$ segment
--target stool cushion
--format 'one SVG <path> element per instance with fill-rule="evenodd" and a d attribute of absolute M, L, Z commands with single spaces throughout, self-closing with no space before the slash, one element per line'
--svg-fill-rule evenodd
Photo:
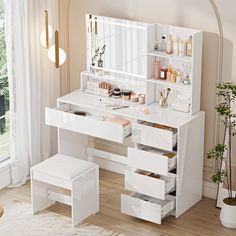
<path fill-rule="evenodd" d="M 76 158 L 59 154 L 58 154 L 54 156 L 53 156 L 31 168 L 34 171 L 32 172 L 37 171 L 41 173 L 60 178 L 68 180 L 71 180 L 77 176 L 90 169 L 91 168 L 96 166 L 96 164 Z"/>

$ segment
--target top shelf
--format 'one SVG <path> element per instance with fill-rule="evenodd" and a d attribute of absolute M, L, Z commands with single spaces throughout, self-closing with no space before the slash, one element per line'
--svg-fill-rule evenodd
<path fill-rule="evenodd" d="M 155 50 L 150 52 L 149 51 L 148 55 L 151 56 L 163 58 L 175 60 L 182 61 L 188 63 L 192 63 L 192 57 L 186 56 L 176 56 L 173 54 L 168 54 L 165 52 Z"/>

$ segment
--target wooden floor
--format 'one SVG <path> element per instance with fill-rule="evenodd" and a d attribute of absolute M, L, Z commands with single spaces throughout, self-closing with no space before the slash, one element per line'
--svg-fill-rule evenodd
<path fill-rule="evenodd" d="M 208 236 L 236 236 L 236 230 L 231 230 L 224 228 L 220 225 L 219 216 L 220 210 L 215 208 L 215 201 L 208 199 L 204 199 L 181 217 L 177 219 L 173 217 L 169 217 L 164 220 L 162 225 L 158 225 L 121 214 L 120 211 L 120 194 L 123 190 L 123 176 L 107 171 L 100 171 L 100 213 L 94 216 L 85 221 L 90 223 L 128 235 L 135 236 L 182 236 L 194 235 L 199 236 L 207 235 Z M 18 200 L 26 202 L 30 202 L 30 185 L 28 182 L 26 185 L 16 188 L 0 190 L 0 202 L 5 205 L 14 200 Z M 52 207 L 49 210 L 68 216 L 70 215 L 70 208 L 61 204 L 57 204 Z"/>

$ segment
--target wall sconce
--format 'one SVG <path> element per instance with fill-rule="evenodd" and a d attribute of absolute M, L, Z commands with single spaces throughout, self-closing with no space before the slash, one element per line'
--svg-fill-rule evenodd
<path fill-rule="evenodd" d="M 40 39 L 42 46 L 48 49 L 49 47 L 49 45 L 53 35 L 53 30 L 51 26 L 51 25 L 48 24 L 48 11 L 46 10 L 44 11 L 45 23 L 45 27 L 43 31 L 42 30 Z"/>
<path fill-rule="evenodd" d="M 59 32 L 57 31 L 55 31 L 55 43 L 48 51 L 48 57 L 51 61 L 55 63 L 55 67 L 58 68 L 66 61 L 66 54 L 64 50 L 60 48 L 59 47 Z"/>
<path fill-rule="evenodd" d="M 53 30 L 51 26 L 48 23 L 48 11 L 46 10 L 44 11 L 45 23 L 45 29 L 42 31 L 41 36 L 41 43 L 47 50 L 49 47 L 48 54 L 48 59 L 55 63 L 55 67 L 57 68 L 61 65 L 66 61 L 66 54 L 64 50 L 60 48 L 59 47 L 59 32 L 57 31 L 55 31 L 55 44 L 49 48 L 51 39 L 52 39 L 53 34 Z"/>

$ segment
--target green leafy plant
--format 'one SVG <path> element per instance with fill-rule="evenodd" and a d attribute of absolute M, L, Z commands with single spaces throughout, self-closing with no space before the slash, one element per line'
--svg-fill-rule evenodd
<path fill-rule="evenodd" d="M 236 134 L 235 127 L 236 129 L 236 115 L 232 109 L 232 103 L 235 102 L 236 96 L 236 85 L 231 82 L 223 82 L 217 85 L 217 95 L 221 101 L 215 108 L 225 128 L 225 132 L 223 140 L 223 144 L 219 144 L 215 145 L 212 149 L 208 151 L 207 156 L 208 159 L 214 159 L 219 160 L 225 163 L 225 170 L 218 169 L 215 174 L 211 178 L 211 180 L 216 183 L 223 183 L 224 180 L 226 180 L 225 183 L 228 190 L 228 199 L 230 203 L 236 204 L 236 194 L 234 197 L 232 188 L 233 184 L 232 173 L 232 139 Z M 227 139 L 227 143 L 225 143 L 226 141 Z"/>

